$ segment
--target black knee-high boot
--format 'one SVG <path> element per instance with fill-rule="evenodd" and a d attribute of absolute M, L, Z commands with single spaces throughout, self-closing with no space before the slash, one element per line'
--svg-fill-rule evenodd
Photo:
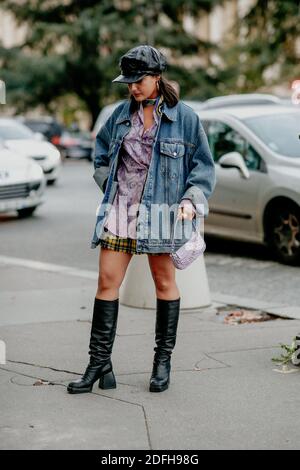
<path fill-rule="evenodd" d="M 109 300 L 99 299 L 95 297 L 90 339 L 89 350 L 90 360 L 85 372 L 81 378 L 70 383 L 67 389 L 69 393 L 84 393 L 92 391 L 93 385 L 99 378 L 99 387 L 103 389 L 109 389 L 116 388 L 116 383 L 111 361 L 111 355 L 116 333 L 119 304 L 119 299 Z"/>
<path fill-rule="evenodd" d="M 154 349 L 155 353 L 149 391 L 152 392 L 161 392 L 167 389 L 170 381 L 171 359 L 171 355 L 176 343 L 177 330 L 180 308 L 180 298 L 173 300 L 166 300 L 157 298 L 155 337 L 156 346 Z"/>

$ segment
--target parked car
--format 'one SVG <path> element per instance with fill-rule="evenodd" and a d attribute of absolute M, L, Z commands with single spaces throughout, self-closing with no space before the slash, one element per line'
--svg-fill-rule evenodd
<path fill-rule="evenodd" d="M 50 116 L 42 116 L 38 118 L 30 118 L 19 116 L 16 118 L 22 123 L 28 127 L 34 132 L 43 134 L 48 141 L 55 145 L 56 145 L 57 139 L 59 139 L 61 135 L 64 130 L 64 125 L 60 123 L 54 118 Z"/>
<path fill-rule="evenodd" d="M 48 184 L 52 184 L 56 181 L 61 169 L 61 158 L 60 153 L 55 146 L 48 142 L 39 140 L 31 130 L 23 124 L 12 118 L 0 118 L 0 138 L 4 140 L 6 147 L 13 151 L 37 162 L 42 168 Z"/>
<path fill-rule="evenodd" d="M 281 262 L 292 265 L 300 265 L 300 109 L 294 107 L 273 105 L 245 106 L 199 111 L 199 116 L 206 132 L 216 166 L 217 185 L 210 199 L 210 212 L 205 224 L 205 233 L 228 238 L 267 244 L 276 258 Z"/>
<path fill-rule="evenodd" d="M 191 107 L 196 111 L 201 110 L 203 106 L 204 101 L 194 100 L 185 100 L 184 98 L 183 103 L 184 103 Z"/>
<path fill-rule="evenodd" d="M 88 161 L 92 161 L 92 152 L 94 147 L 94 143 L 91 132 L 83 131 L 79 129 L 65 129 L 62 134 L 57 141 L 57 146 L 60 150 L 62 154 L 66 158 L 72 158 L 87 159 Z"/>
<path fill-rule="evenodd" d="M 72 126 L 69 128 L 60 123 L 53 117 L 41 117 L 39 118 L 19 118 L 22 122 L 33 131 L 41 133 L 45 136 L 47 140 L 57 147 L 61 154 L 62 158 L 84 158 L 90 161 L 92 160 L 93 138 L 90 132 L 82 131 L 76 126 Z"/>
<path fill-rule="evenodd" d="M 231 107 L 231 106 L 260 105 L 271 104 L 276 105 L 287 104 L 283 102 L 282 103 L 281 98 L 271 94 L 259 93 L 247 93 L 243 94 L 232 94 L 223 96 L 219 96 L 208 99 L 201 104 L 200 109 L 213 109 L 222 107 L 223 108 L 228 106 Z M 189 102 L 194 109 L 193 102 Z M 198 109 L 195 109 L 196 112 Z"/>
<path fill-rule="evenodd" d="M 44 202 L 43 196 L 45 191 L 46 181 L 41 167 L 33 161 L 26 159 L 12 151 L 4 147 L 0 141 L 0 213 L 4 212 L 17 211 L 20 218 L 32 215 L 36 208 Z"/>
<path fill-rule="evenodd" d="M 292 96 L 288 98 L 281 98 L 281 104 L 288 106 L 299 107 L 299 103 L 293 102 L 293 98 Z"/>

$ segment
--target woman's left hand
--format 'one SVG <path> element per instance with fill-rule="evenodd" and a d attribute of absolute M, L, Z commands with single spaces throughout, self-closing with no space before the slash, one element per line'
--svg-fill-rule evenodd
<path fill-rule="evenodd" d="M 195 215 L 196 211 L 194 206 L 192 202 L 188 199 L 185 199 L 179 204 L 177 218 L 180 219 L 185 219 L 192 220 Z"/>

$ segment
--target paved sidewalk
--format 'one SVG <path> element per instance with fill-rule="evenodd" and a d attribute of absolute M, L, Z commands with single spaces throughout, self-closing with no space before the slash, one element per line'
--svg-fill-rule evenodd
<path fill-rule="evenodd" d="M 299 408 L 300 372 L 285 374 L 276 372 L 271 358 L 278 355 L 280 342 L 289 342 L 300 329 L 300 320 L 279 319 L 262 323 L 236 326 L 225 325 L 216 313 L 218 307 L 224 307 L 234 299 L 212 293 L 214 301 L 210 308 L 182 311 L 179 321 L 177 343 L 173 353 L 170 389 L 162 393 L 155 394 L 148 391 L 153 356 L 155 311 L 130 308 L 121 305 L 117 334 L 112 357 L 118 385 L 116 390 L 102 391 L 94 384 L 93 394 L 69 395 L 65 389 L 69 381 L 80 376 L 86 367 L 91 315 L 96 281 L 88 274 L 84 277 L 64 272 L 50 272 L 3 264 L 0 294 L 0 339 L 5 341 L 7 349 L 7 363 L 0 366 L 1 421 L 0 426 L 0 449 L 184 449 L 299 449 L 300 429 L 297 412 Z M 45 380 L 46 384 L 38 386 L 32 385 L 39 379 Z"/>

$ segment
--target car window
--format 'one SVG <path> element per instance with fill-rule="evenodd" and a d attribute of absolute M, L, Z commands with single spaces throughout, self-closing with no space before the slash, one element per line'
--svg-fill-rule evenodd
<path fill-rule="evenodd" d="M 246 125 L 273 151 L 280 155 L 295 158 L 300 158 L 300 143 L 299 139 L 300 123 L 300 112 L 284 113 L 275 113 L 271 115 L 266 115 L 249 118 L 243 120 Z"/>
<path fill-rule="evenodd" d="M 218 121 L 212 121 L 207 124 L 207 137 L 214 160 L 216 163 L 224 154 L 231 152 L 239 152 L 243 157 L 247 168 L 251 170 L 259 170 L 261 162 L 261 157 L 245 138 L 235 130 L 225 123 Z"/>
<path fill-rule="evenodd" d="M 16 122 L 9 123 L 7 122 L 3 122 L 5 123 L 0 122 L 0 137 L 5 140 L 9 140 L 11 139 L 15 140 L 24 139 L 32 139 L 33 137 L 33 132 L 27 127 L 26 126 Z"/>
<path fill-rule="evenodd" d="M 63 129 L 63 127 L 53 121 L 51 122 L 36 121 L 30 120 L 26 120 L 25 119 L 24 124 L 28 127 L 34 132 L 39 132 L 43 134 L 49 139 L 50 139 L 54 136 L 59 135 L 59 137 L 62 133 Z"/>

